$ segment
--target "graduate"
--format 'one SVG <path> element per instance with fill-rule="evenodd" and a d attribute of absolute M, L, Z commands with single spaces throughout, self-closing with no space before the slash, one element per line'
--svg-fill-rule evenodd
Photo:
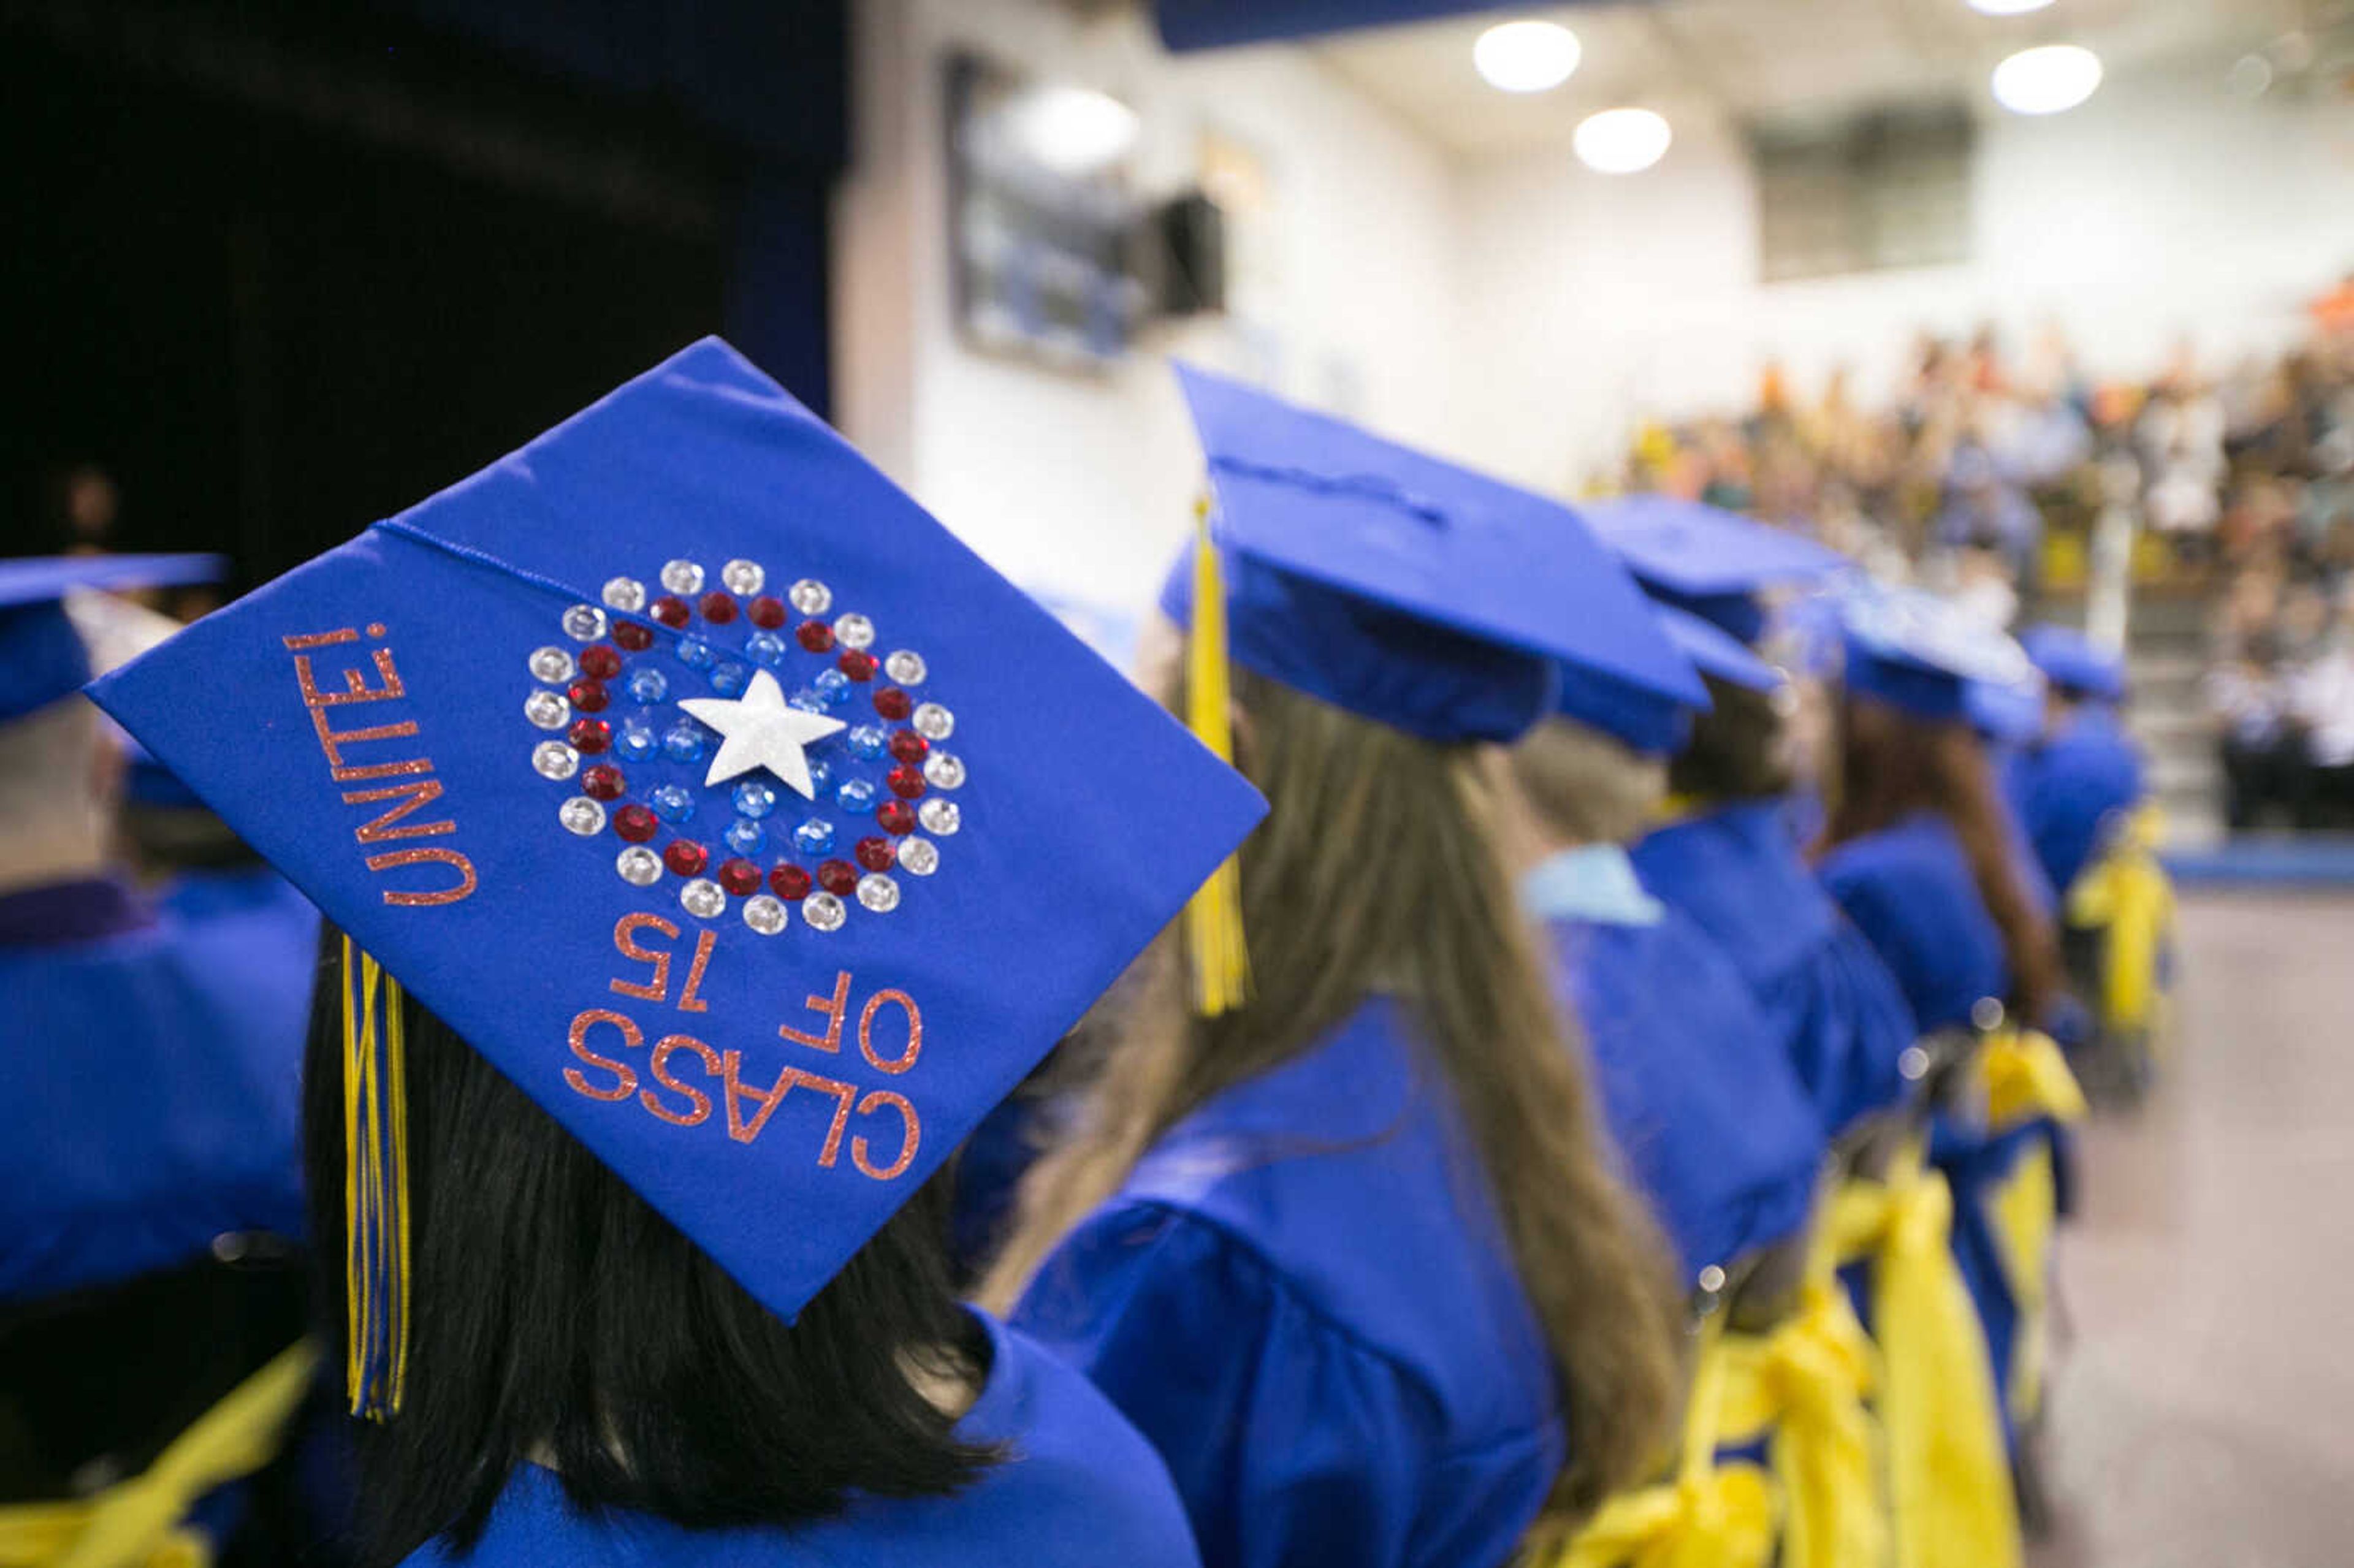
<path fill-rule="evenodd" d="M 2041 624 L 2021 633 L 2021 644 L 2047 680 L 2047 702 L 2035 734 L 2013 754 L 2003 774 L 2003 789 L 2051 885 L 2065 895 L 2147 793 L 2143 758 L 2117 713 L 2126 694 L 2125 671 L 2118 658 L 2070 629 Z"/>
<path fill-rule="evenodd" d="M 1607 1494 L 1647 1475 L 1673 1421 L 1680 1292 L 1638 1202 L 1617 1182 L 1579 1051 L 1566 1036 L 1497 838 L 1493 747 L 1516 739 L 1553 709 L 1564 661 L 1685 702 L 1700 688 L 1631 584 L 1563 507 L 1193 369 L 1179 373 L 1205 454 L 1212 496 L 1202 537 L 1170 578 L 1161 603 L 1187 642 L 1146 676 L 1268 795 L 1270 818 L 1135 983 L 1072 1134 L 1025 1179 L 1018 1224 L 984 1294 L 1095 1379 L 1168 1459 L 1208 1564 L 1495 1565 L 1564 1532 Z"/>
<path fill-rule="evenodd" d="M 1168 920 L 1265 810 L 1249 788 L 726 344 L 705 339 L 497 463 L 215 614 L 94 687 L 101 705 L 323 909 L 333 926 L 304 1077 L 304 1134 L 329 1346 L 361 1430 L 356 1561 L 376 1564 L 1110 1563 L 1179 1568 L 1196 1562 L 1182 1509 L 1154 1453 L 1081 1377 L 951 1294 L 938 1171 L 964 1136 Z"/>
<path fill-rule="evenodd" d="M 1839 1138 L 1900 1101 L 1905 1086 L 1899 1064 L 1917 1033 L 1910 1008 L 1882 961 L 1814 878 L 1788 826 L 1789 794 L 1794 781 L 1785 738 L 1784 694 L 1710 675 L 1710 707 L 1693 715 L 1687 738 L 1669 762 L 1669 797 L 1654 827 L 1631 847 L 1637 871 L 1648 891 L 1697 924 L 1735 965 L 1806 1089 L 1827 1133 Z M 1843 558 L 1805 539 L 1716 508 L 1647 495 L 1594 506 L 1584 514 L 1650 592 L 1753 647 L 1767 635 L 1766 591 L 1823 580 L 1848 567 Z"/>

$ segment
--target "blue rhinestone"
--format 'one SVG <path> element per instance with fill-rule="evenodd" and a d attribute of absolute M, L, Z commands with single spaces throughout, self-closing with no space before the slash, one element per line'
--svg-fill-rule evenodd
<path fill-rule="evenodd" d="M 723 835 L 726 846 L 737 855 L 752 856 L 759 854 L 766 846 L 767 832 L 758 821 L 739 818 L 729 825 Z"/>
<path fill-rule="evenodd" d="M 623 721 L 622 726 L 613 742 L 613 750 L 618 757 L 629 762 L 645 761 L 654 757 L 660 748 L 660 743 L 652 726 L 645 719 L 633 717 Z"/>
<path fill-rule="evenodd" d="M 888 735 L 883 728 L 872 725 L 856 726 L 848 732 L 847 744 L 854 756 L 868 760 L 879 758 L 884 753 L 887 745 Z"/>
<path fill-rule="evenodd" d="M 778 800 L 777 792 L 772 787 L 758 779 L 748 779 L 737 785 L 733 792 L 733 801 L 737 810 L 746 817 L 755 819 L 764 818 L 773 810 Z"/>
<path fill-rule="evenodd" d="M 788 706 L 809 713 L 822 715 L 826 710 L 826 704 L 813 692 L 804 689 L 795 693 L 788 700 Z"/>
<path fill-rule="evenodd" d="M 714 691 L 723 697 L 734 698 L 739 696 L 749 683 L 750 672 L 744 664 L 731 661 L 721 664 L 712 671 L 709 679 Z"/>
<path fill-rule="evenodd" d="M 627 694 L 634 700 L 642 704 L 659 704 L 667 698 L 669 688 L 667 677 L 658 669 L 649 666 L 642 666 L 630 673 L 626 685 Z"/>
<path fill-rule="evenodd" d="M 814 678 L 812 685 L 821 699 L 829 706 L 836 706 L 846 701 L 851 694 L 852 683 L 839 669 L 827 669 L 820 672 Z"/>
<path fill-rule="evenodd" d="M 707 744 L 703 728 L 691 721 L 682 719 L 663 736 L 662 746 L 664 755 L 673 761 L 689 763 L 701 761 L 705 754 Z"/>
<path fill-rule="evenodd" d="M 675 784 L 663 784 L 650 791 L 649 803 L 657 815 L 674 825 L 685 822 L 695 815 L 695 800 L 693 792 L 683 786 Z"/>
<path fill-rule="evenodd" d="M 789 652 L 789 647 L 784 639 L 772 632 L 759 631 L 748 638 L 745 647 L 746 656 L 759 666 L 773 669 L 781 663 Z"/>
<path fill-rule="evenodd" d="M 808 763 L 812 796 L 823 792 L 831 779 L 831 766 L 822 759 L 811 758 Z"/>
<path fill-rule="evenodd" d="M 688 636 L 680 638 L 675 649 L 675 655 L 681 662 L 693 669 L 707 670 L 716 662 L 717 652 L 710 643 L 698 637 Z"/>
<path fill-rule="evenodd" d="M 811 818 L 803 821 L 793 832 L 795 846 L 804 854 L 816 855 L 826 853 L 832 848 L 835 838 L 835 831 L 832 823 L 821 818 Z"/>
<path fill-rule="evenodd" d="M 842 810 L 855 814 L 865 814 L 874 809 L 876 793 L 874 784 L 864 779 L 852 779 L 844 781 L 835 792 L 835 801 Z"/>

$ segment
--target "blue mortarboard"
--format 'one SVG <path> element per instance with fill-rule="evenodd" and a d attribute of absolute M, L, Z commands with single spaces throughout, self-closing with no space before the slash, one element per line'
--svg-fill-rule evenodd
<path fill-rule="evenodd" d="M 78 691 L 90 679 L 92 667 L 84 641 L 65 610 L 66 597 L 78 590 L 99 592 L 217 581 L 224 575 L 225 560 L 214 555 L 59 556 L 0 561 L 0 725 L 20 718 Z"/>
<path fill-rule="evenodd" d="M 1796 534 L 1707 503 L 1652 493 L 1640 493 L 1593 503 L 1583 510 L 1598 537 L 1623 559 L 1649 593 L 1710 621 L 1746 644 L 1758 641 L 1766 628 L 1766 611 L 1757 598 L 1760 590 L 1777 585 L 1812 583 L 1850 569 L 1853 564 L 1836 551 Z"/>
<path fill-rule="evenodd" d="M 1553 709 L 1558 670 L 1592 674 L 1673 700 L 1705 702 L 1704 688 L 1650 616 L 1643 595 L 1568 507 L 1183 365 L 1177 371 L 1202 443 L 1215 503 L 1211 535 L 1221 554 L 1232 662 L 1356 714 L 1434 741 L 1511 740 Z M 1192 577 L 1182 562 L 1163 593 L 1162 607 L 1182 624 L 1190 623 Z"/>
<path fill-rule="evenodd" d="M 1163 711 L 970 552 L 824 425 L 721 341 L 702 341 L 497 463 L 218 611 L 91 687 L 95 698 L 368 953 L 773 1311 L 793 1318 L 1165 925 L 1265 810 L 1263 801 Z"/>
<path fill-rule="evenodd" d="M 1674 700 L 1623 683 L 1592 677 L 1564 679 L 1559 713 L 1612 736 L 1641 754 L 1664 757 L 1681 748 L 1687 739 L 1692 715 L 1712 706 L 1704 694 L 1698 701 Z M 1677 650 L 1701 673 L 1755 691 L 1772 691 L 1785 683 L 1781 673 L 1723 629 L 1693 613 L 1663 602 L 1653 605 L 1654 619 Z"/>
<path fill-rule="evenodd" d="M 1849 594 L 1842 602 L 1845 686 L 1851 694 L 1881 701 L 1932 720 L 1978 719 L 1982 710 L 1973 703 L 1985 704 L 1987 692 L 2034 684 L 2034 670 L 2015 641 L 1947 601 L 1916 588 L 1872 587 Z"/>
<path fill-rule="evenodd" d="M 2102 647 L 2077 630 L 2049 624 L 2040 624 L 2024 630 L 2020 640 L 2028 656 L 2056 687 L 2110 702 L 2122 702 L 2127 690 L 2125 662 L 2117 653 Z"/>

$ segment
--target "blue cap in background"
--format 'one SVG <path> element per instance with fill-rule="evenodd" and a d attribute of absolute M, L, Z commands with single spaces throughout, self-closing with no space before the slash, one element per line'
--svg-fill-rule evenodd
<path fill-rule="evenodd" d="M 84 639 L 67 613 L 65 599 L 77 591 L 104 592 L 216 582 L 225 574 L 225 558 L 216 555 L 71 556 L 0 560 L 0 725 L 24 717 L 78 691 L 90 677 L 93 668 Z"/>

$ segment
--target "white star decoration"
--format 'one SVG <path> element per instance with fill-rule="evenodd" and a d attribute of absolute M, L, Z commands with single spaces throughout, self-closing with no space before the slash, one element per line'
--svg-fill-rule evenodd
<path fill-rule="evenodd" d="M 708 787 L 764 767 L 805 799 L 815 799 L 804 747 L 846 728 L 843 721 L 790 707 L 774 675 L 762 669 L 754 673 L 742 699 L 705 698 L 684 699 L 680 707 L 723 736 L 723 742 L 705 776 Z"/>

